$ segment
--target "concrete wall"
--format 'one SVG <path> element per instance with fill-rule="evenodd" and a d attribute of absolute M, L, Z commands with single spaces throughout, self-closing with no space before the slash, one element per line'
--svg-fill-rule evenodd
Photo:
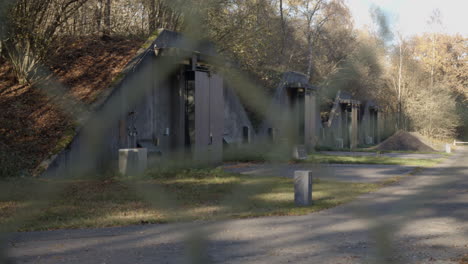
<path fill-rule="evenodd" d="M 74 173 L 79 174 L 85 171 L 103 171 L 109 164 L 118 159 L 118 149 L 128 147 L 134 144 L 128 136 L 128 127 L 132 125 L 132 119 L 128 114 L 131 112 L 137 112 L 137 117 L 134 123 L 138 133 L 137 139 L 140 138 L 148 137 L 156 123 L 164 123 L 165 116 L 156 116 L 152 110 L 149 103 L 155 99 L 154 93 L 155 83 L 152 72 L 154 65 L 154 55 L 150 54 L 149 56 L 145 56 L 138 66 L 138 71 L 130 71 L 113 90 L 100 107 L 90 114 L 88 119 L 80 129 L 70 144 L 53 159 L 44 174 L 47 176 L 63 176 L 66 174 Z M 136 88 L 144 94 L 136 103 L 131 103 L 136 95 Z M 160 90 L 165 91 L 162 87 Z"/>
<path fill-rule="evenodd" d="M 255 131 L 247 114 L 239 98 L 236 94 L 234 90 L 226 83 L 224 85 L 224 129 L 223 136 L 228 144 L 238 145 L 243 143 L 243 131 L 244 127 L 247 127 L 249 131 L 249 143 L 255 140 L 256 135 Z"/>

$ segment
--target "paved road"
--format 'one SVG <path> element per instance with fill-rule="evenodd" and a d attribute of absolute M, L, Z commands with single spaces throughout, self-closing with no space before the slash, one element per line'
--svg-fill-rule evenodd
<path fill-rule="evenodd" d="M 468 151 L 464 149 L 438 167 L 405 179 L 398 184 L 384 188 L 377 192 L 363 196 L 351 203 L 320 212 L 298 217 L 272 217 L 221 222 L 138 226 L 92 230 L 75 230 L 13 234 L 9 241 L 9 255 L 19 263 L 186 263 L 192 247 L 207 248 L 207 255 L 196 255 L 202 263 L 208 263 L 205 257 L 217 263 L 405 263 L 457 263 L 457 259 L 468 253 Z M 187 244 L 183 242 L 188 230 L 209 233 L 209 241 Z"/>
<path fill-rule="evenodd" d="M 311 170 L 314 177 L 322 179 L 334 180 L 350 182 L 379 182 L 385 179 L 393 177 L 407 174 L 413 171 L 416 167 L 408 166 L 382 165 L 344 164 L 308 164 L 304 163 L 292 164 L 259 164 L 246 163 L 242 164 L 228 164 L 224 166 L 224 169 L 229 172 L 240 173 L 248 175 L 253 175 L 266 176 L 264 175 L 286 177 L 293 178 L 295 170 Z"/>
<path fill-rule="evenodd" d="M 319 153 L 321 153 L 329 155 L 348 156 L 380 156 L 396 158 L 411 159 L 437 159 L 445 157 L 443 156 L 445 155 L 439 154 L 432 154 L 410 153 L 387 153 L 379 154 L 375 152 L 358 152 L 336 151 L 323 151 Z"/>

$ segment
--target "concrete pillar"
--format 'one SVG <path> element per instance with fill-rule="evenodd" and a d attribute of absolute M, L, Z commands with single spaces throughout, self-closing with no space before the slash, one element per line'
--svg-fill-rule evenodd
<path fill-rule="evenodd" d="M 382 132 L 383 132 L 382 123 L 383 119 L 382 121 L 383 116 L 381 111 L 377 111 L 376 120 L 377 125 L 376 138 L 376 144 L 379 144 L 381 142 Z"/>
<path fill-rule="evenodd" d="M 304 142 L 308 151 L 310 152 L 313 151 L 316 144 L 316 140 L 318 135 L 316 135 L 317 127 L 316 129 L 317 123 L 317 109 L 316 94 L 312 91 L 308 91 L 305 96 L 305 102 L 304 129 L 305 129 L 304 134 L 305 137 Z"/>
<path fill-rule="evenodd" d="M 307 206 L 312 204 L 312 172 L 310 171 L 295 171 L 294 174 L 294 200 L 296 205 L 299 206 Z"/>
<path fill-rule="evenodd" d="M 357 104 L 352 104 L 351 121 L 351 142 L 350 146 L 352 150 L 353 149 L 357 148 L 358 142 L 359 144 L 358 135 L 358 117 L 359 105 Z"/>
<path fill-rule="evenodd" d="M 130 149 L 119 149 L 119 172 L 124 175 L 135 175 L 143 173 L 147 167 L 147 148 L 134 148 Z"/>

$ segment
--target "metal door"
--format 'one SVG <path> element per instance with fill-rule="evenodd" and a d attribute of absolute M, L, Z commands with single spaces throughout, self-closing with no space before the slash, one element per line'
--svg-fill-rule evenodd
<path fill-rule="evenodd" d="M 203 162 L 218 162 L 222 160 L 222 140 L 224 124 L 223 125 L 224 115 L 224 104 L 222 78 L 218 75 L 197 71 L 195 74 L 195 136 L 194 159 Z"/>
<path fill-rule="evenodd" d="M 317 116 L 316 107 L 316 102 L 315 95 L 314 93 L 310 91 L 306 93 L 305 98 L 305 125 L 304 129 L 305 129 L 304 133 L 305 137 L 305 143 L 307 147 L 308 151 L 312 151 L 315 145 L 317 135 L 316 134 L 316 114 Z"/>

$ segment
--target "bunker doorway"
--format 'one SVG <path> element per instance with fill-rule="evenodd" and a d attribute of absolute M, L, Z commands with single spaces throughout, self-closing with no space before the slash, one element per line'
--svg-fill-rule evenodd
<path fill-rule="evenodd" d="M 290 107 L 291 121 L 291 137 L 292 141 L 296 144 L 305 144 L 305 88 L 288 88 L 288 101 Z"/>
<path fill-rule="evenodd" d="M 224 125 L 224 111 L 223 80 L 219 75 L 204 71 L 186 71 L 185 100 L 185 149 L 192 155 L 193 159 L 202 162 L 218 162 L 222 160 L 222 140 Z"/>

